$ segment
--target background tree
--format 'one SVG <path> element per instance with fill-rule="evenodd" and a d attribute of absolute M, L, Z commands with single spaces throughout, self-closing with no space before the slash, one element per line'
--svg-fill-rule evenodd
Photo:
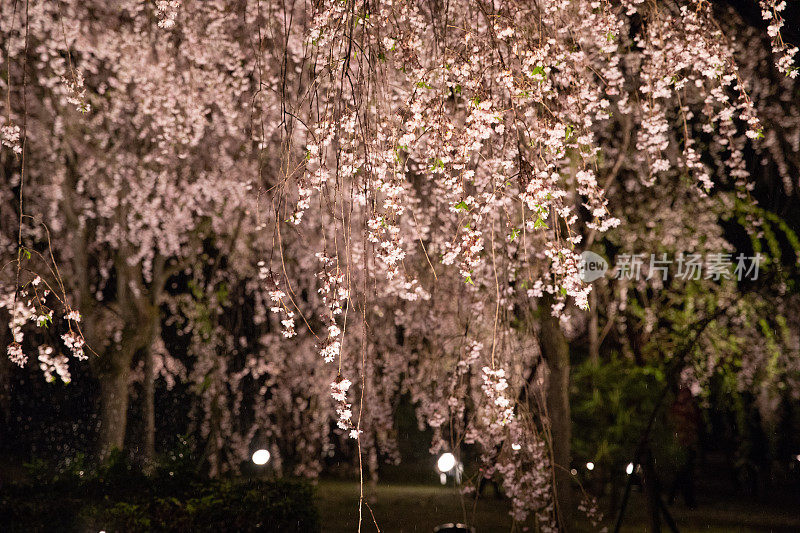
<path fill-rule="evenodd" d="M 153 415 L 154 373 L 191 382 L 195 421 L 211 474 L 236 467 L 256 439 L 267 441 L 282 465 L 298 474 L 318 474 L 325 454 L 351 451 L 360 468 L 375 472 L 379 457 L 398 459 L 392 411 L 403 396 L 412 398 L 421 424 L 433 428 L 432 449 L 474 453 L 487 475 L 500 479 L 520 522 L 532 514 L 543 531 L 567 524 L 574 501 L 571 495 L 570 352 L 587 322 L 591 360 L 604 361 L 614 349 L 638 362 L 670 357 L 652 345 L 655 338 L 673 340 L 689 325 L 713 315 L 714 308 L 732 308 L 713 328 L 720 337 L 739 321 L 770 313 L 776 301 L 733 304 L 738 286 L 708 281 L 659 287 L 609 282 L 589 305 L 591 290 L 580 278 L 579 253 L 596 245 L 612 257 L 627 252 L 721 252 L 728 249 L 718 218 L 736 213 L 751 230 L 769 215 L 755 209 L 746 155 L 768 132 L 757 117 L 758 104 L 736 60 L 737 46 L 708 2 L 414 2 L 228 2 L 37 3 L 12 12 L 5 37 L 9 110 L 3 124 L 4 166 L 12 195 L 24 199 L 18 211 L 1 219 L 11 268 L 21 271 L 23 249 L 41 253 L 23 264 L 32 271 L 54 264 L 61 270 L 43 278 L 61 289 L 73 353 L 85 342 L 101 389 L 101 449 L 124 446 L 131 374 L 141 353 L 146 410 Z M 794 80 L 793 51 L 780 37 L 782 4 L 762 2 L 780 74 Z M 19 310 L 21 290 L 38 278 L 9 271 L 5 291 L 13 331 L 37 312 Z M 758 154 L 774 153 L 796 129 L 789 123 Z M 31 348 L 14 339 L 9 353 L 16 362 Z M 46 367 L 63 374 L 64 361 L 45 352 Z M 773 157 L 780 177 L 791 168 L 789 160 Z M 15 220 L 22 220 L 22 241 L 12 238 Z M 699 365 L 712 351 L 692 351 Z M 781 112 L 766 103 L 776 123 Z M 594 314 L 606 303 L 610 315 Z"/>

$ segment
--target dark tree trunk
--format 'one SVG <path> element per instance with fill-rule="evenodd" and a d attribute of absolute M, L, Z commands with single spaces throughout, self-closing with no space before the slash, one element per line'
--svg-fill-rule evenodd
<path fill-rule="evenodd" d="M 568 342 L 558 323 L 558 319 L 552 316 L 549 302 L 546 298 L 541 304 L 540 346 L 542 355 L 547 365 L 549 372 L 546 406 L 552 440 L 557 511 L 559 522 L 566 527 L 570 522 L 572 511 L 570 464 L 571 456 L 571 423 L 569 397 L 570 367 Z"/>
<path fill-rule="evenodd" d="M 11 362 L 3 352 L 0 356 L 0 424 L 5 425 L 9 423 L 11 418 Z M 0 338 L 1 346 L 6 347 L 8 344 L 8 336 L 4 333 Z"/>
<path fill-rule="evenodd" d="M 589 339 L 589 356 L 591 363 L 595 366 L 599 364 L 599 321 L 597 305 L 597 287 L 594 287 L 589 295 L 589 303 L 590 307 L 589 312 L 590 313 L 588 329 Z"/>
<path fill-rule="evenodd" d="M 129 364 L 121 361 L 115 361 L 116 364 L 109 365 L 99 376 L 101 388 L 101 418 L 99 442 L 101 459 L 106 459 L 114 448 L 123 450 L 127 422 L 129 369 Z"/>
<path fill-rule="evenodd" d="M 114 448 L 122 449 L 124 445 L 129 401 L 128 388 L 131 362 L 136 351 L 145 348 L 149 351 L 155 335 L 160 334 L 159 307 L 160 295 L 168 275 L 165 271 L 166 260 L 159 256 L 154 259 L 152 281 L 149 288 L 144 281 L 141 265 L 132 265 L 128 262 L 131 252 L 125 242 L 111 252 L 116 278 L 116 301 L 99 303 L 95 298 L 91 282 L 90 243 L 95 233 L 81 217 L 74 191 L 78 183 L 77 164 L 74 156 L 66 156 L 67 177 L 62 184 L 64 213 L 71 236 L 74 290 L 78 298 L 78 309 L 85 318 L 83 322 L 83 334 L 87 344 L 87 354 L 94 373 L 100 383 L 100 416 L 99 449 L 101 459 L 105 459 Z M 149 368 L 145 380 L 145 403 L 147 431 L 154 426 L 154 409 L 152 403 L 152 357 L 147 353 Z M 122 338 L 119 343 L 113 342 L 100 325 L 109 309 L 122 321 Z M 145 447 L 145 455 L 155 448 L 146 440 Z M 123 220 L 126 214 L 120 210 L 116 215 Z M 96 350 L 103 352 L 98 356 Z"/>
<path fill-rule="evenodd" d="M 155 458 L 155 408 L 154 404 L 155 384 L 154 368 L 152 347 L 148 347 L 145 351 L 145 358 L 143 383 L 145 426 L 144 452 L 145 466 L 149 468 L 152 464 Z"/>
<path fill-rule="evenodd" d="M 100 459 L 106 459 L 114 448 L 122 450 L 124 446 L 127 424 L 127 414 L 129 402 L 129 381 L 132 360 L 137 351 L 150 345 L 152 338 L 150 334 L 151 319 L 140 315 L 139 320 L 132 316 L 128 318 L 130 323 L 139 322 L 139 326 L 128 326 L 123 330 L 122 339 L 100 355 L 89 358 L 101 386 L 100 403 L 101 422 L 99 440 Z"/>
<path fill-rule="evenodd" d="M 650 533 L 661 533 L 661 523 L 660 516 L 661 512 L 660 503 L 660 492 L 655 469 L 654 460 L 651 452 L 648 448 L 643 454 L 642 469 L 642 478 L 647 505 L 651 526 Z"/>
<path fill-rule="evenodd" d="M 153 464 L 155 459 L 155 385 L 154 362 L 153 343 L 161 335 L 160 324 L 160 315 L 154 309 L 154 313 L 152 317 L 149 331 L 150 341 L 148 345 L 145 349 L 144 358 L 144 374 L 143 383 L 144 405 L 145 425 L 144 456 L 146 468 L 150 468 Z"/>

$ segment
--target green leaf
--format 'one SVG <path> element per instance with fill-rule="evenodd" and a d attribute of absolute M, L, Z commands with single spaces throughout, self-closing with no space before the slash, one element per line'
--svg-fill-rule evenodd
<path fill-rule="evenodd" d="M 463 201 L 461 201 L 455 205 L 454 208 L 459 211 L 467 211 L 469 210 L 469 206 Z"/>
<path fill-rule="evenodd" d="M 547 78 L 546 73 L 543 66 L 537 66 L 532 69 L 531 74 L 534 76 L 538 76 L 542 78 L 543 78 L 540 82 Z"/>

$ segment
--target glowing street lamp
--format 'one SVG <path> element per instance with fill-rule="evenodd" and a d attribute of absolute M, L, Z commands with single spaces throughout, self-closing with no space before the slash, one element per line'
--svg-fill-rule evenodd
<path fill-rule="evenodd" d="M 270 457 L 270 452 L 265 449 L 259 449 L 253 453 L 252 458 L 253 463 L 260 466 L 265 464 L 269 461 Z"/>
<path fill-rule="evenodd" d="M 451 453 L 447 452 L 440 456 L 437 462 L 437 469 L 443 474 L 450 472 L 456 465 L 456 460 L 455 456 Z"/>
<path fill-rule="evenodd" d="M 462 470 L 462 466 L 458 462 L 455 456 L 451 452 L 446 452 L 439 457 L 436 464 L 436 468 L 439 472 L 440 482 L 444 486 L 447 481 L 447 475 L 450 474 L 454 476 L 457 483 L 460 482 L 460 478 Z"/>
<path fill-rule="evenodd" d="M 593 462 L 587 462 L 586 465 L 587 470 L 591 471 L 594 470 L 595 466 Z"/>
<path fill-rule="evenodd" d="M 634 467 L 633 463 L 629 463 L 626 467 L 626 474 L 630 475 L 633 473 Z"/>

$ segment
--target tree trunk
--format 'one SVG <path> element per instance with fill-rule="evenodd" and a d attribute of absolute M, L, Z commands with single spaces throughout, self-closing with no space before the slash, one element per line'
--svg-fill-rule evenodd
<path fill-rule="evenodd" d="M 590 307 L 589 312 L 590 313 L 588 330 L 589 336 L 589 358 L 592 364 L 596 366 L 599 364 L 599 321 L 597 305 L 597 287 L 594 287 L 589 295 L 589 303 Z"/>
<path fill-rule="evenodd" d="M 11 362 L 3 352 L 0 356 L 0 423 L 4 426 L 10 422 L 11 418 L 11 366 Z M 5 334 L 0 339 L 1 346 L 6 347 L 8 344 Z"/>
<path fill-rule="evenodd" d="M 161 333 L 160 322 L 160 316 L 155 308 L 151 318 L 149 331 L 150 341 L 145 349 L 143 388 L 144 400 L 145 430 L 144 454 L 145 466 L 148 470 L 153 464 L 155 460 L 155 407 L 154 403 L 155 387 L 154 361 L 153 344 L 159 337 Z"/>
<path fill-rule="evenodd" d="M 145 349 L 145 358 L 143 383 L 145 426 L 144 458 L 145 462 L 145 467 L 148 468 L 152 465 L 155 459 L 155 416 L 154 395 L 155 381 L 154 370 L 153 353 L 152 346 Z"/>
<path fill-rule="evenodd" d="M 560 523 L 565 529 L 568 525 L 572 514 L 570 462 L 571 456 L 571 425 L 569 395 L 570 367 L 568 342 L 558 323 L 558 319 L 551 315 L 550 302 L 546 299 L 540 304 L 541 314 L 540 344 L 541 352 L 549 370 L 548 387 L 546 404 L 552 441 L 557 514 Z"/>
<path fill-rule="evenodd" d="M 136 332 L 130 329 L 125 329 L 120 344 L 109 348 L 100 355 L 89 359 L 100 384 L 100 410 L 101 420 L 99 440 L 99 451 L 101 460 L 107 459 L 114 448 L 123 450 L 127 423 L 127 414 L 129 402 L 129 382 L 131 362 L 139 345 L 137 339 Z"/>
<path fill-rule="evenodd" d="M 648 448 L 643 454 L 642 469 L 644 490 L 646 498 L 651 527 L 650 533 L 661 533 L 661 525 L 660 516 L 661 512 L 660 505 L 660 493 L 652 453 Z"/>
<path fill-rule="evenodd" d="M 114 448 L 123 450 L 127 420 L 128 400 L 129 364 L 113 364 L 99 376 L 101 387 L 101 415 L 100 438 L 100 455 L 103 460 L 107 459 Z"/>

